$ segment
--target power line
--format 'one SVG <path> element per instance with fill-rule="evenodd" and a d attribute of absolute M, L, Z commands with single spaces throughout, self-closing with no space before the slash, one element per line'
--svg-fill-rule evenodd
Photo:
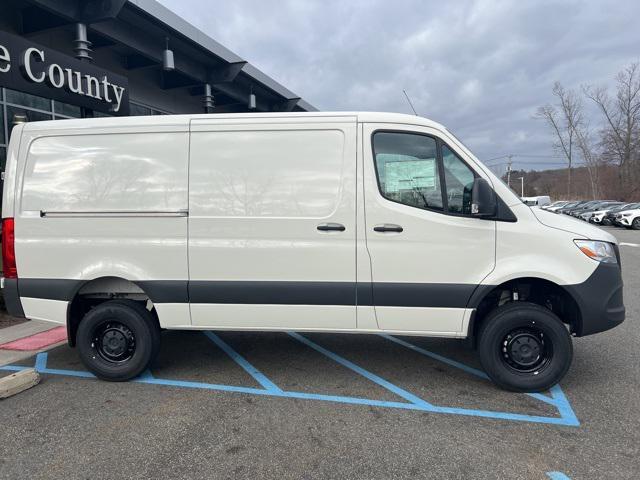
<path fill-rule="evenodd" d="M 542 158 L 555 158 L 560 159 L 565 158 L 564 156 L 560 155 L 547 155 L 527 154 L 513 153 L 511 154 L 505 154 L 491 158 L 490 158 L 486 161 L 490 161 L 496 159 L 505 158 L 511 155 L 515 157 L 519 157 Z"/>

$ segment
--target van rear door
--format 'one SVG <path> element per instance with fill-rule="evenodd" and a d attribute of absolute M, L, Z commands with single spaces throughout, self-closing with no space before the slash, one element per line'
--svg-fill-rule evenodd
<path fill-rule="evenodd" d="M 189 292 L 193 326 L 237 329 L 353 329 L 356 325 L 356 275 L 355 252 L 356 212 L 355 180 L 356 174 L 356 118 L 346 117 L 316 119 L 194 119 L 191 124 L 189 190 Z"/>
<path fill-rule="evenodd" d="M 425 127 L 391 124 L 364 124 L 363 136 L 366 226 L 366 243 L 372 266 L 372 295 L 378 324 L 381 329 L 423 332 L 435 335 L 462 336 L 471 311 L 465 308 L 472 292 L 495 267 L 496 221 L 471 217 L 471 186 L 480 169 L 471 169 L 472 162 L 437 130 Z"/>

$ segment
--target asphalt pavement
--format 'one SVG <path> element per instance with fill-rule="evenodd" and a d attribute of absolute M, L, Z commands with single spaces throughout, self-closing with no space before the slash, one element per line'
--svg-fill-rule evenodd
<path fill-rule="evenodd" d="M 43 375 L 41 384 L 0 403 L 0 478 L 178 478 L 379 479 L 414 478 L 455 479 L 632 479 L 640 477 L 640 331 L 640 232 L 609 228 L 621 241 L 627 321 L 609 332 L 574 340 L 574 364 L 560 385 L 544 395 L 504 393 L 483 377 L 475 354 L 464 341 L 371 335 L 331 335 L 325 334 L 164 332 L 161 353 L 150 371 L 136 381 L 123 383 L 97 381 L 84 371 L 75 351 L 65 346 L 13 364 L 14 369 L 36 365 Z"/>

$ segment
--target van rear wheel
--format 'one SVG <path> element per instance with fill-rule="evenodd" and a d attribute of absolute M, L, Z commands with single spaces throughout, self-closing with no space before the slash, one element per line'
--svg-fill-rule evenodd
<path fill-rule="evenodd" d="M 139 375 L 150 365 L 158 351 L 160 337 L 154 320 L 148 311 L 118 300 L 103 303 L 90 310 L 81 321 L 77 332 L 76 341 L 81 359 L 88 370 L 95 374 L 98 378 L 109 381 L 126 381 Z"/>
<path fill-rule="evenodd" d="M 478 347 L 481 364 L 490 378 L 499 386 L 507 390 L 519 392 L 538 392 L 548 390 L 562 379 L 570 367 L 573 354 L 571 338 L 567 329 L 562 322 L 553 312 L 536 304 L 525 302 L 514 302 L 497 308 L 486 317 L 480 329 Z"/>

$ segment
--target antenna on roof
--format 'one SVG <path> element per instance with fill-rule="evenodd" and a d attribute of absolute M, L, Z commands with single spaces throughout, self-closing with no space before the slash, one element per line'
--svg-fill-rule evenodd
<path fill-rule="evenodd" d="M 418 115 L 405 89 L 402 90 L 412 110 L 414 114 L 414 115 L 418 116 Z"/>

